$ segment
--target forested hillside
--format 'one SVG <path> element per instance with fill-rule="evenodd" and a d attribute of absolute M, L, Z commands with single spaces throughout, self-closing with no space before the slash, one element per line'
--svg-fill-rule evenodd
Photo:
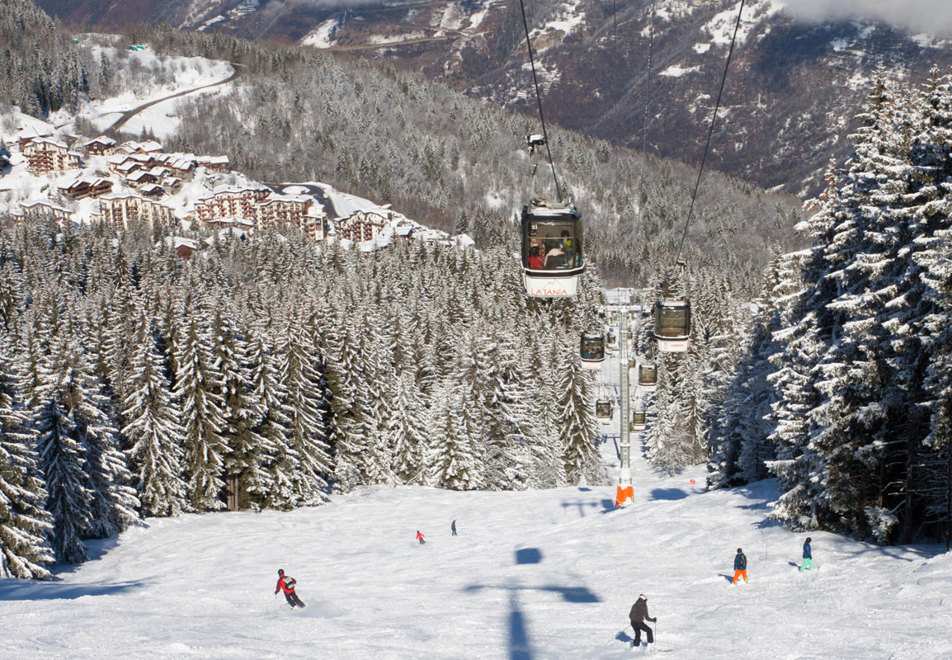
<path fill-rule="evenodd" d="M 952 527 L 952 333 L 952 154 L 952 77 L 935 72 L 918 88 L 878 81 L 869 96 L 859 130 L 852 136 L 855 152 L 843 166 L 830 169 L 827 188 L 802 230 L 814 240 L 812 249 L 778 258 L 769 271 L 762 313 L 722 405 L 710 409 L 711 485 L 724 487 L 777 475 L 783 492 L 776 515 L 795 529 L 828 529 L 853 532 L 880 542 L 907 541 L 927 535 L 949 538 Z"/>
<path fill-rule="evenodd" d="M 520 296 L 518 269 L 503 251 L 463 252 L 456 248 L 399 246 L 367 256 L 333 250 L 318 252 L 306 240 L 261 234 L 253 241 L 219 240 L 204 257 L 185 261 L 141 235 L 114 244 L 98 227 L 58 236 L 50 226 L 5 227 L 0 236 L 0 296 L 3 330 L 0 334 L 0 492 L 4 537 L 2 575 L 44 575 L 47 525 L 56 559 L 73 562 L 85 559 L 82 539 L 108 536 L 139 518 L 222 508 L 228 491 L 237 485 L 240 506 L 287 508 L 321 503 L 331 488 L 344 491 L 363 484 L 422 484 L 454 489 L 509 489 L 598 482 L 604 478 L 596 452 L 592 379 L 578 366 L 576 336 L 595 309 L 593 278 L 575 302 L 539 306 Z"/>
<path fill-rule="evenodd" d="M 81 59 L 79 50 L 53 20 L 28 0 L 4 0 L 0 5 L 0 75 L 0 103 L 18 104 L 24 112 L 40 116 L 64 107 L 74 109 L 80 98 L 88 89 L 87 71 Z"/>

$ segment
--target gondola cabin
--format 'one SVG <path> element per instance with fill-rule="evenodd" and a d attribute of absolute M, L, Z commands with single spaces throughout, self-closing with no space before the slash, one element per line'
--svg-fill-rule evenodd
<path fill-rule="evenodd" d="M 552 298 L 572 297 L 576 295 L 580 276 L 584 270 L 581 218 L 574 204 L 557 204 L 534 198 L 522 211 L 522 257 L 526 294 L 531 297 Z"/>
<path fill-rule="evenodd" d="M 596 400 L 596 417 L 600 419 L 609 420 L 613 417 L 613 400 L 606 398 Z"/>
<path fill-rule="evenodd" d="M 690 332 L 691 314 L 689 300 L 679 299 L 662 298 L 656 302 L 654 309 L 654 333 L 659 351 L 666 352 L 686 352 L 688 347 Z"/>
<path fill-rule="evenodd" d="M 603 334 L 587 333 L 582 333 L 580 341 L 580 356 L 582 367 L 588 369 L 599 369 L 605 358 L 605 337 Z"/>
<path fill-rule="evenodd" d="M 633 410 L 632 417 L 630 423 L 630 431 L 635 432 L 643 430 L 646 426 L 646 412 L 643 410 Z"/>
<path fill-rule="evenodd" d="M 650 391 L 655 390 L 657 386 L 657 367 L 652 364 L 643 363 L 638 366 L 638 387 Z"/>

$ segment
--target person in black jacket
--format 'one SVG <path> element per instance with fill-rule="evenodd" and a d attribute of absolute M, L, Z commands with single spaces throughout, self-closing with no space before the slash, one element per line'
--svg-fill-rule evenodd
<path fill-rule="evenodd" d="M 653 643 L 653 633 L 650 627 L 646 625 L 645 620 L 656 622 L 658 618 L 650 618 L 647 607 L 647 599 L 644 594 L 640 594 L 638 598 L 631 608 L 629 615 L 630 621 L 635 633 L 633 645 L 640 646 L 640 635 L 643 630 L 646 634 L 646 639 L 648 644 Z"/>

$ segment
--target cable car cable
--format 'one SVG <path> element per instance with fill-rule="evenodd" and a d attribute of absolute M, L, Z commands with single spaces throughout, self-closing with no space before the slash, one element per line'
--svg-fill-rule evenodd
<path fill-rule="evenodd" d="M 542 127 L 543 138 L 545 142 L 548 159 L 551 169 L 556 189 L 557 197 L 560 204 L 562 203 L 562 195 L 548 140 L 541 99 L 541 94 L 536 72 L 530 38 L 526 14 L 523 0 L 519 0 L 522 18 L 526 37 L 527 47 L 535 92 L 537 100 L 539 114 Z"/>
<path fill-rule="evenodd" d="M 655 0 L 652 0 L 650 9 L 649 22 L 649 44 L 647 60 L 646 73 L 645 107 L 644 111 L 642 137 L 642 162 L 639 180 L 638 195 L 638 222 L 643 217 L 644 195 L 644 179 L 646 167 L 646 160 L 647 138 L 649 115 L 649 107 L 651 91 L 650 82 L 652 54 L 653 50 L 653 39 L 654 35 L 653 24 L 655 12 Z"/>
<path fill-rule="evenodd" d="M 741 21 L 745 0 L 741 0 L 737 17 L 717 98 L 709 129 L 705 146 L 697 178 L 690 202 L 690 206 L 679 246 L 675 263 L 679 263 L 693 212 L 701 178 L 707 157 L 723 92 L 739 26 Z"/>

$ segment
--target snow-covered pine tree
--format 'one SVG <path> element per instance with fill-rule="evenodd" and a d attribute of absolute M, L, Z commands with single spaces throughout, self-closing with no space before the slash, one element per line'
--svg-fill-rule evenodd
<path fill-rule="evenodd" d="M 126 422 L 122 432 L 130 444 L 128 452 L 137 493 L 144 513 L 150 516 L 174 516 L 187 509 L 186 484 L 182 478 L 184 453 L 184 430 L 180 422 L 181 414 L 172 398 L 165 372 L 165 362 L 157 344 L 157 333 L 150 318 L 140 311 L 130 366 L 131 370 L 123 415 Z"/>
<path fill-rule="evenodd" d="M 274 352 L 265 339 L 268 329 L 262 320 L 253 327 L 250 349 L 251 375 L 255 396 L 261 407 L 261 417 L 255 431 L 262 440 L 258 454 L 263 467 L 260 485 L 254 490 L 255 500 L 271 508 L 285 509 L 291 507 L 296 500 L 292 478 L 298 454 L 290 447 L 292 412 L 288 406 L 288 395 L 281 381 Z"/>
<path fill-rule="evenodd" d="M 421 484 L 426 482 L 426 474 L 429 439 L 427 410 L 421 398 L 413 373 L 404 371 L 396 377 L 395 395 L 387 428 L 388 444 L 392 449 L 392 471 L 396 479 L 402 484 Z"/>
<path fill-rule="evenodd" d="M 285 322 L 277 338 L 276 348 L 278 371 L 282 389 L 287 392 L 287 409 L 291 419 L 289 438 L 290 447 L 298 458 L 291 475 L 295 506 L 322 504 L 327 498 L 328 478 L 334 471 L 322 410 L 324 406 L 324 376 L 320 370 L 323 365 L 321 358 L 316 354 L 313 343 L 298 319 L 293 318 Z"/>
<path fill-rule="evenodd" d="M 46 566 L 54 560 L 49 538 L 53 529 L 51 518 L 45 508 L 47 494 L 39 471 L 38 460 L 33 439 L 27 428 L 28 418 L 18 397 L 17 376 L 5 342 L 6 335 L 0 330 L 0 577 L 47 579 L 51 576 Z"/>
<path fill-rule="evenodd" d="M 327 378 L 334 397 L 331 403 L 335 425 L 335 478 L 339 488 L 346 492 L 363 483 L 367 483 L 368 463 L 375 438 L 368 436 L 368 432 L 376 429 L 374 421 L 367 419 L 374 414 L 370 407 L 368 385 L 365 373 L 361 339 L 356 327 L 350 322 L 345 322 L 345 329 L 334 360 L 328 362 Z"/>
<path fill-rule="evenodd" d="M 433 406 L 438 416 L 434 421 L 431 466 L 430 484 L 436 487 L 452 490 L 471 490 L 479 488 L 478 463 L 473 437 L 469 435 L 466 425 L 468 421 L 464 415 L 466 390 L 460 383 L 447 380 L 438 391 L 439 403 Z"/>
<path fill-rule="evenodd" d="M 558 366 L 559 377 L 557 395 L 560 407 L 559 437 L 562 448 L 562 458 L 568 483 L 572 485 L 596 485 L 604 482 L 604 475 L 597 448 L 598 436 L 598 427 L 594 414 L 594 385 L 592 375 L 582 369 L 577 349 L 574 342 L 568 342 L 560 352 Z"/>
<path fill-rule="evenodd" d="M 102 384 L 96 377 L 88 355 L 80 344 L 84 335 L 83 331 L 71 313 L 68 322 L 59 335 L 54 354 L 60 356 L 54 363 L 58 369 L 58 383 L 60 395 L 77 434 L 75 439 L 85 447 L 85 465 L 92 494 L 90 506 L 91 519 L 89 527 L 83 530 L 83 538 L 104 538 L 112 536 L 138 521 L 138 510 L 140 503 L 131 484 L 132 477 L 124 455 L 119 446 L 118 433 L 107 411 L 113 406 L 102 390 Z"/>
<path fill-rule="evenodd" d="M 202 328 L 198 310 L 186 309 L 183 336 L 176 348 L 176 384 L 174 396 L 181 409 L 185 448 L 184 466 L 190 507 L 200 511 L 221 509 L 224 505 L 220 498 L 224 484 L 222 480 L 227 444 L 223 436 L 223 413 L 224 403 L 221 397 L 221 374 L 211 352 L 210 340 L 206 331 Z"/>
<path fill-rule="evenodd" d="M 212 322 L 213 358 L 221 374 L 221 396 L 223 404 L 223 437 L 228 448 L 224 460 L 224 476 L 230 479 L 237 488 L 237 503 L 240 508 L 250 504 L 249 494 L 263 490 L 268 479 L 265 473 L 262 462 L 267 452 L 262 452 L 262 445 L 265 441 L 255 430 L 262 417 L 261 407 L 254 394 L 249 361 L 249 349 L 244 333 L 239 332 L 228 311 L 219 307 L 216 311 Z"/>
<path fill-rule="evenodd" d="M 78 432 L 61 395 L 60 380 L 65 370 L 49 360 L 41 360 L 37 366 L 39 382 L 34 392 L 35 402 L 32 408 L 31 426 L 37 434 L 37 449 L 47 493 L 46 508 L 53 520 L 52 548 L 57 561 L 68 563 L 81 563 L 87 559 L 86 549 L 81 539 L 85 532 L 93 525 L 92 504 L 94 496 L 86 469 L 86 447 L 77 440 Z"/>

